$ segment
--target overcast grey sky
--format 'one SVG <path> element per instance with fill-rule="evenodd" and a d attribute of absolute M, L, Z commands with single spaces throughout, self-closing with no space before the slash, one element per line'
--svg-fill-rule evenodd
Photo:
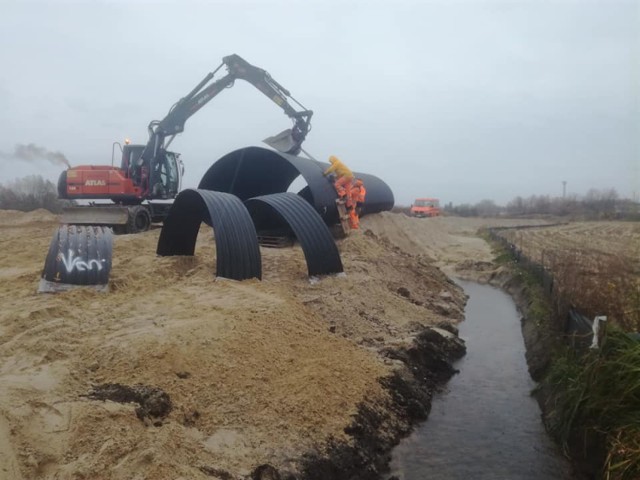
<path fill-rule="evenodd" d="M 475 202 L 488 198 L 504 204 L 517 195 L 560 195 L 566 179 L 568 192 L 583 194 L 590 188 L 616 188 L 623 197 L 640 193 L 640 1 L 386 1 L 221 1 L 213 2 L 89 1 L 83 2 L 2 0 L 0 7 L 0 151 L 11 151 L 17 143 L 35 143 L 64 153 L 73 165 L 110 163 L 112 142 L 129 137 L 136 143 L 146 143 L 148 121 L 163 118 L 172 104 L 191 90 L 225 55 L 236 53 L 267 71 L 315 114 L 305 148 L 321 160 L 336 154 L 355 170 L 376 174 L 390 185 L 399 204 L 409 204 L 414 197 L 433 196 L 456 203 Z M 184 187 L 194 187 L 208 167 L 226 152 L 249 145 L 261 145 L 260 140 L 291 126 L 283 112 L 249 84 L 241 82 L 218 96 L 187 122 L 185 132 L 173 142 L 172 149 L 182 153 L 186 168 Z M 45 163 L 30 164 L 1 159 L 0 184 L 36 172 L 55 182 L 62 167 Z"/>

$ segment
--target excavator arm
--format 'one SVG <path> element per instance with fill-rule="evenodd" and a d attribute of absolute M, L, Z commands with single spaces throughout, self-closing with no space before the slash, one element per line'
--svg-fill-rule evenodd
<path fill-rule="evenodd" d="M 250 83 L 263 93 L 281 108 L 293 120 L 293 127 L 290 132 L 291 139 L 284 153 L 297 154 L 301 149 L 301 145 L 311 128 L 310 122 L 313 112 L 308 110 L 293 98 L 288 91 L 272 78 L 269 73 L 260 68 L 253 66 L 237 55 L 234 54 L 223 58 L 223 62 L 214 71 L 209 73 L 191 92 L 174 104 L 165 118 L 159 121 L 152 121 L 149 125 L 149 140 L 143 152 L 141 157 L 151 159 L 155 158 L 160 149 L 167 148 L 175 136 L 184 131 L 184 125 L 187 120 L 223 90 L 233 85 L 236 79 L 241 79 Z M 216 74 L 225 65 L 228 74 L 210 84 Z M 289 99 L 300 107 L 300 111 L 294 109 L 287 99 Z"/>

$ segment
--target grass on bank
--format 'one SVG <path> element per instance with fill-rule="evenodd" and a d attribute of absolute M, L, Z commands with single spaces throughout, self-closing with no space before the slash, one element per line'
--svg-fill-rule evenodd
<path fill-rule="evenodd" d="M 604 442 L 606 453 L 602 477 L 611 480 L 628 480 L 640 478 L 640 341 L 619 329 L 609 329 L 600 348 L 583 353 L 567 348 L 562 355 L 556 358 L 542 383 L 542 388 L 548 389 L 553 404 L 549 406 L 546 417 L 547 429 L 566 447 L 572 436 L 587 445 L 597 438 Z"/>

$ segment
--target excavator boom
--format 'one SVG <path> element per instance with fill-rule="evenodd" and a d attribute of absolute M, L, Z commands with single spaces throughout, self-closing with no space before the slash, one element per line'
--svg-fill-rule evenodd
<path fill-rule="evenodd" d="M 278 105 L 293 122 L 293 127 L 271 138 L 275 140 L 272 144 L 284 153 L 296 154 L 300 152 L 301 146 L 311 128 L 310 122 L 313 112 L 307 109 L 291 96 L 290 92 L 272 78 L 268 72 L 252 65 L 234 53 L 223 58 L 223 62 L 214 71 L 210 73 L 184 97 L 174 104 L 165 118 L 159 121 L 152 121 L 149 125 L 149 140 L 142 156 L 145 159 L 149 157 L 154 158 L 160 149 L 168 147 L 175 135 L 184 131 L 185 122 L 211 100 L 226 88 L 231 87 L 237 79 L 247 81 Z M 215 75 L 224 66 L 227 70 L 226 75 L 212 82 Z M 296 103 L 300 110 L 296 110 L 290 102 Z M 289 140 L 283 139 L 288 135 Z"/>

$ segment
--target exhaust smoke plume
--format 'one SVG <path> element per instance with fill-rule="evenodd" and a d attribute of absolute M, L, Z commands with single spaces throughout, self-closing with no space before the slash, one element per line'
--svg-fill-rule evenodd
<path fill-rule="evenodd" d="M 0 151 L 0 158 L 13 158 L 29 162 L 34 162 L 40 160 L 46 160 L 56 165 L 64 165 L 69 169 L 71 166 L 67 158 L 63 153 L 50 151 L 43 147 L 31 143 L 27 145 L 21 144 L 17 144 L 13 152 L 9 153 Z"/>

